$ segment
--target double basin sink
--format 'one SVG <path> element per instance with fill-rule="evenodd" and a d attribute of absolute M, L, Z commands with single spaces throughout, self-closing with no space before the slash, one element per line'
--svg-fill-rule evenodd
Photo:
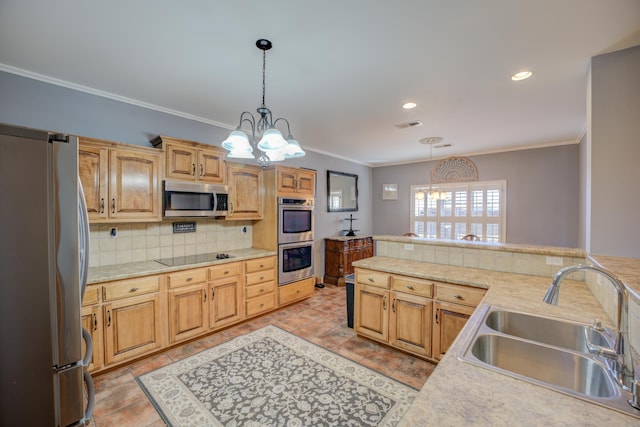
<path fill-rule="evenodd" d="M 475 330 L 470 336 L 459 358 L 464 361 L 507 375 L 552 389 L 575 397 L 635 416 L 640 418 L 640 412 L 626 402 L 633 397 L 631 393 L 622 389 L 610 373 L 605 360 L 589 352 L 588 343 L 592 345 L 614 348 L 614 335 L 611 331 L 595 329 L 589 325 L 489 306 L 484 308 L 481 319 Z"/>

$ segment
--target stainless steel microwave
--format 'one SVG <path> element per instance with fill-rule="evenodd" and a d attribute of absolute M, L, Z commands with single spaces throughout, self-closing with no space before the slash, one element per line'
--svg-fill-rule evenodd
<path fill-rule="evenodd" d="M 165 180 L 163 187 L 163 217 L 223 217 L 227 215 L 228 211 L 228 187 L 224 185 L 181 181 L 175 181 Z"/>

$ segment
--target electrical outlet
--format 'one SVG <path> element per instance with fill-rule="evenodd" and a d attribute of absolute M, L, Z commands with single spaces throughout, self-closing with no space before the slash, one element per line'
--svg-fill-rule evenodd
<path fill-rule="evenodd" d="M 561 257 L 557 257 L 547 256 L 546 259 L 546 263 L 547 265 L 562 266 L 563 264 L 563 258 Z"/>
<path fill-rule="evenodd" d="M 415 250 L 414 249 L 414 245 L 412 244 L 404 244 L 404 250 L 411 251 Z"/>
<path fill-rule="evenodd" d="M 110 237 L 113 238 L 117 238 L 117 227 L 111 227 L 110 230 Z"/>

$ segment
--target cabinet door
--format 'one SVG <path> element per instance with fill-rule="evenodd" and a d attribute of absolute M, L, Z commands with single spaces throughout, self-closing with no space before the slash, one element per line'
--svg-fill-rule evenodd
<path fill-rule="evenodd" d="M 390 344 L 401 349 L 424 356 L 431 356 L 432 311 L 433 301 L 423 297 L 395 292 L 390 292 L 391 302 L 391 309 L 389 325 L 389 340 Z"/>
<path fill-rule="evenodd" d="M 227 220 L 232 219 L 246 220 L 247 219 L 263 219 L 262 187 L 263 189 L 263 176 L 262 169 L 258 167 L 249 165 L 228 165 L 228 177 L 227 181 L 229 188 L 229 213 L 226 218 Z"/>
<path fill-rule="evenodd" d="M 78 172 L 82 185 L 87 205 L 88 215 L 90 220 L 106 219 L 108 216 L 108 165 L 109 157 L 107 148 L 93 147 L 80 144 L 78 154 L 79 167 Z"/>
<path fill-rule="evenodd" d="M 159 299 L 158 294 L 151 294 L 138 297 L 127 298 L 103 305 L 105 344 L 105 364 L 107 365 L 127 360 L 142 355 L 160 348 L 161 326 Z"/>
<path fill-rule="evenodd" d="M 277 168 L 277 191 L 280 193 L 295 193 L 297 189 L 296 180 L 296 170 L 287 168 Z"/>
<path fill-rule="evenodd" d="M 196 181 L 196 172 L 198 160 L 198 156 L 197 149 L 193 147 L 179 145 L 167 144 L 165 145 L 166 157 L 166 177 L 170 179 L 178 179 Z"/>
<path fill-rule="evenodd" d="M 198 162 L 197 179 L 202 182 L 217 183 L 221 184 L 225 182 L 225 171 L 224 152 L 221 150 L 210 150 L 198 149 Z"/>
<path fill-rule="evenodd" d="M 468 320 L 475 308 L 461 305 L 444 302 L 435 302 L 434 307 L 433 342 L 433 356 L 437 359 L 441 359 L 444 355 Z"/>
<path fill-rule="evenodd" d="M 210 283 L 210 328 L 213 329 L 243 320 L 243 300 L 241 282 L 239 277 L 234 277 L 225 280 L 221 280 Z"/>
<path fill-rule="evenodd" d="M 88 367 L 88 371 L 91 372 L 101 369 L 103 365 L 103 337 L 102 332 L 103 328 L 101 306 L 89 306 L 82 308 L 81 317 L 82 327 L 91 335 L 93 346 L 93 354 Z M 86 353 L 86 347 L 83 339 L 82 346 L 82 350 L 83 358 Z"/>
<path fill-rule="evenodd" d="M 303 195 L 314 196 L 315 192 L 315 172 L 309 171 L 299 170 L 296 177 L 296 190 L 299 194 Z"/>
<path fill-rule="evenodd" d="M 356 333 L 376 339 L 381 341 L 388 342 L 388 305 L 389 291 L 381 288 L 356 284 L 355 287 L 355 316 L 354 329 Z"/>
<path fill-rule="evenodd" d="M 134 220 L 147 220 L 152 219 L 161 220 L 160 195 L 160 155 L 131 152 L 124 150 L 111 150 L 109 168 L 110 175 L 109 190 L 109 212 L 111 218 Z"/>
<path fill-rule="evenodd" d="M 204 333 L 208 330 L 208 315 L 207 288 L 206 284 L 195 285 L 173 289 L 168 292 L 169 306 L 169 324 L 170 342 L 174 343 L 200 335 Z"/>

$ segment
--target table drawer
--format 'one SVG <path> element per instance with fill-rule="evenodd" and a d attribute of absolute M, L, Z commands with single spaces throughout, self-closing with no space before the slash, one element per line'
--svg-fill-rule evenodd
<path fill-rule="evenodd" d="M 237 262 L 233 263 L 224 264 L 217 266 L 209 268 L 209 280 L 216 280 L 218 279 L 241 275 L 241 262 Z"/>
<path fill-rule="evenodd" d="M 433 282 L 428 281 L 415 278 L 392 276 L 391 279 L 391 289 L 397 291 L 431 298 L 433 294 Z"/>
<path fill-rule="evenodd" d="M 390 275 L 386 273 L 383 273 L 370 270 L 360 269 L 356 269 L 355 275 L 357 283 L 389 289 L 389 283 Z"/>
<path fill-rule="evenodd" d="M 253 273 L 245 275 L 245 284 L 248 286 L 268 281 L 274 281 L 275 277 L 275 270 L 268 270 L 264 271 L 260 271 Z"/>
<path fill-rule="evenodd" d="M 130 279 L 112 283 L 103 286 L 103 300 L 108 301 L 156 292 L 160 289 L 159 288 L 161 278 L 160 275 L 140 278 Z"/>
<path fill-rule="evenodd" d="M 275 294 L 271 293 L 266 295 L 257 297 L 251 299 L 246 302 L 246 310 L 247 316 L 251 316 L 259 313 L 271 310 L 275 307 Z"/>
<path fill-rule="evenodd" d="M 167 274 L 168 287 L 173 288 L 199 283 L 207 281 L 207 268 L 202 268 L 200 269 L 193 269 L 176 272 Z"/>
<path fill-rule="evenodd" d="M 245 261 L 245 273 L 251 273 L 259 271 L 267 270 L 271 269 L 272 271 L 275 267 L 275 257 L 267 257 L 251 260 Z"/>
<path fill-rule="evenodd" d="M 247 286 L 245 292 L 246 298 L 249 299 L 270 293 L 273 293 L 275 290 L 275 281 L 271 280 L 273 281 L 266 282 L 251 286 Z"/>
<path fill-rule="evenodd" d="M 464 286 L 446 285 L 436 284 L 436 297 L 438 300 L 447 301 L 470 306 L 478 306 L 486 291 L 485 289 Z"/>

